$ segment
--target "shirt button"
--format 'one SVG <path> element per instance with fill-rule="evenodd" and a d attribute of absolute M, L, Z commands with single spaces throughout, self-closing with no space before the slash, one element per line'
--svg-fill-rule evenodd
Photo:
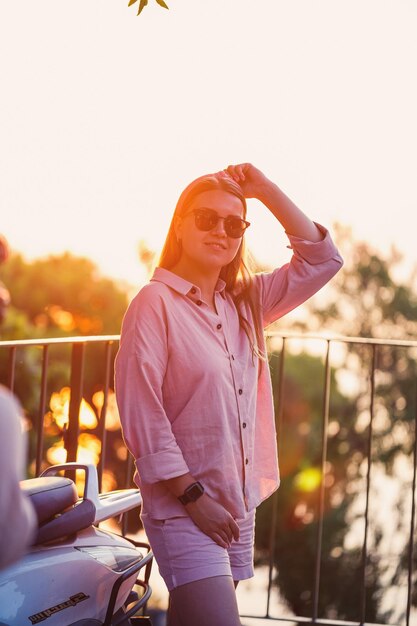
<path fill-rule="evenodd" d="M 245 464 L 247 465 L 249 462 L 248 458 L 245 459 Z"/>
<path fill-rule="evenodd" d="M 218 323 L 220 324 L 217 324 L 217 329 L 219 329 L 219 331 L 222 327 L 222 324 Z"/>
<path fill-rule="evenodd" d="M 245 428 L 246 428 L 247 425 L 246 422 L 243 422 L 242 427 Z"/>
<path fill-rule="evenodd" d="M 197 290 L 196 289 L 194 286 L 191 290 L 191 293 L 194 294 L 195 294 Z"/>
<path fill-rule="evenodd" d="M 234 355 L 231 355 L 231 359 L 234 360 L 235 360 L 235 359 Z"/>
<path fill-rule="evenodd" d="M 199 306 L 203 305 L 202 304 L 202 301 L 200 300 L 199 300 L 195 303 Z"/>
<path fill-rule="evenodd" d="M 240 389 L 238 391 L 239 395 L 242 395 L 243 391 L 244 390 Z"/>

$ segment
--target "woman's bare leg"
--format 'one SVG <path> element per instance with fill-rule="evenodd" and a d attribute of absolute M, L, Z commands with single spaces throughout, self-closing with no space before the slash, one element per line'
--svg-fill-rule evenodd
<path fill-rule="evenodd" d="M 200 580 L 177 587 L 170 593 L 170 606 L 168 616 L 168 626 L 241 626 L 233 581 L 230 576 L 218 576 Z"/>

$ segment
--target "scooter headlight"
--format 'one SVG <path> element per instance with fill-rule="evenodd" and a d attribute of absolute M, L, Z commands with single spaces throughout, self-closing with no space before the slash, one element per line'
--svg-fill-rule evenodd
<path fill-rule="evenodd" d="M 80 551 L 88 554 L 93 558 L 107 567 L 116 572 L 121 572 L 129 568 L 143 559 L 143 555 L 134 548 L 114 546 L 91 546 L 89 547 L 76 547 Z"/>

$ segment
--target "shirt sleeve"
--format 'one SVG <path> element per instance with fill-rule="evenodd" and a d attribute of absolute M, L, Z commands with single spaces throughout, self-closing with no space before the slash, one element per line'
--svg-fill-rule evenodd
<path fill-rule="evenodd" d="M 323 235 L 323 239 L 318 242 L 313 242 L 287 234 L 293 254 L 291 261 L 270 273 L 259 273 L 254 278 L 255 286 L 259 293 L 264 327 L 275 321 L 307 300 L 324 286 L 339 270 L 343 266 L 343 261 L 328 232 L 323 226 L 316 224 Z"/>
<path fill-rule="evenodd" d="M 147 286 L 138 294 L 126 313 L 122 327 L 120 348 L 116 358 L 115 371 L 116 396 L 120 414 L 124 439 L 128 448 L 134 457 L 136 466 L 141 482 L 151 484 L 185 474 L 189 470 L 173 434 L 171 424 L 163 407 L 163 383 L 168 357 L 168 341 L 166 315 L 160 294 L 151 286 Z"/>

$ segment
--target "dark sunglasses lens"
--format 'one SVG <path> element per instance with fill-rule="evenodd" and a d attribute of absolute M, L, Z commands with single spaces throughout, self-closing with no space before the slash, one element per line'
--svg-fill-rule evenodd
<path fill-rule="evenodd" d="M 237 238 L 241 237 L 244 233 L 246 226 L 245 222 L 241 219 L 236 217 L 228 217 L 225 221 L 225 230 L 227 235 L 232 238 Z"/>
<path fill-rule="evenodd" d="M 217 215 L 214 213 L 202 211 L 195 211 L 195 224 L 198 229 L 202 231 L 208 231 L 212 229 L 216 226 L 218 219 Z"/>

